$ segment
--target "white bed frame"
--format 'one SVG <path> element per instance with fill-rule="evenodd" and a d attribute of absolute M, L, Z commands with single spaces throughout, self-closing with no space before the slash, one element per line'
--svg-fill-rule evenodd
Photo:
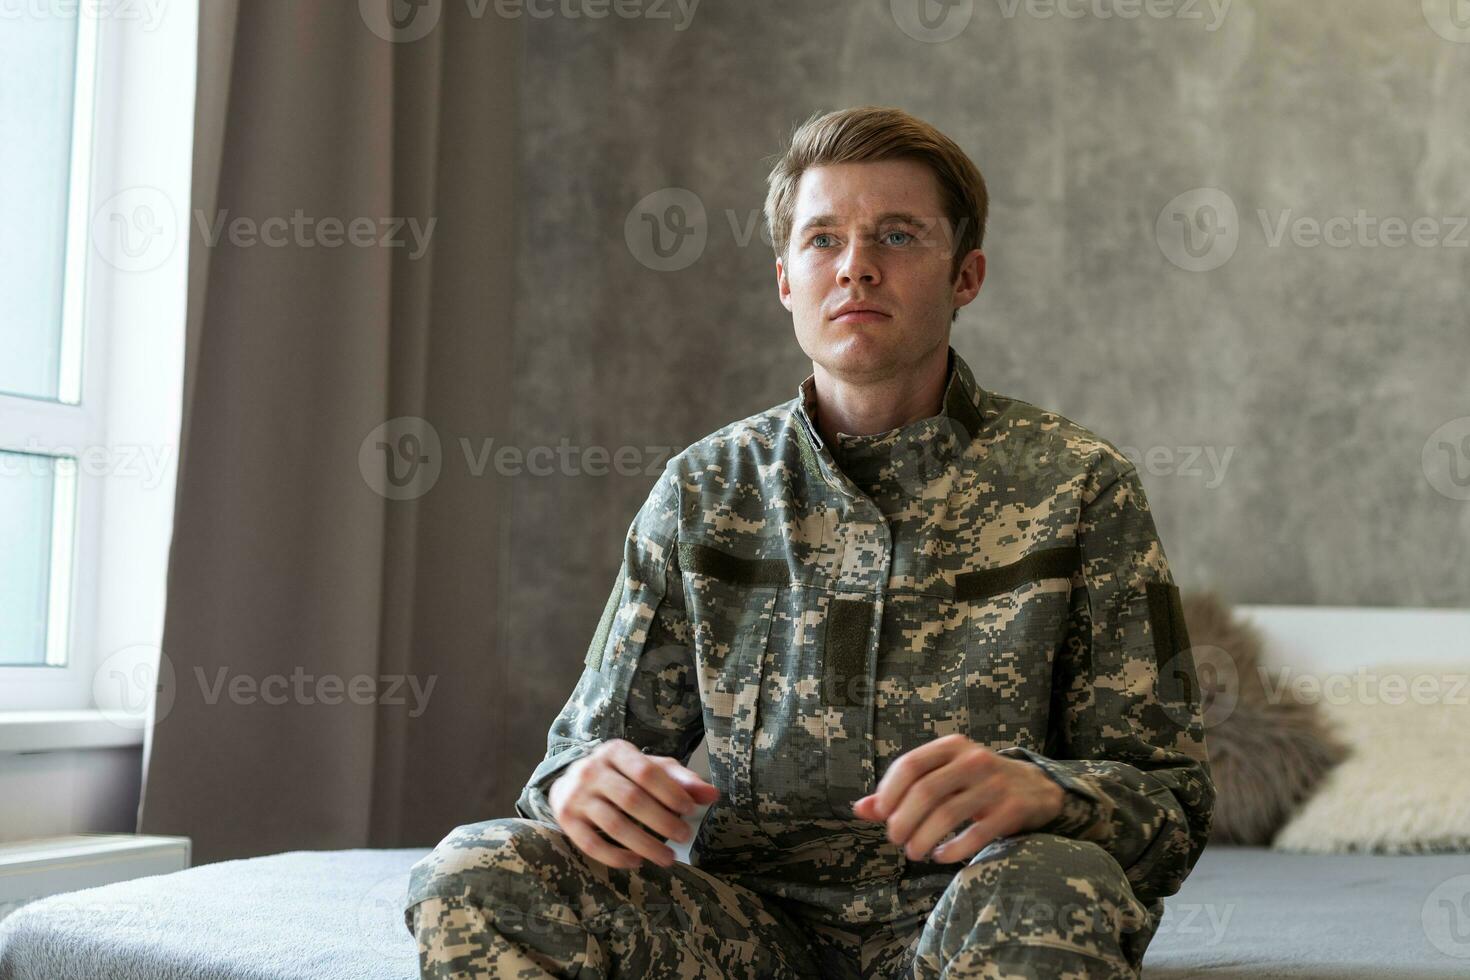
<path fill-rule="evenodd" d="M 1414 664 L 1431 662 L 1470 661 L 1470 610 L 1444 609 L 1267 605 L 1239 605 L 1236 610 L 1260 629 L 1265 641 L 1265 659 L 1270 666 L 1288 666 L 1307 671 L 1342 671 L 1382 664 Z"/>

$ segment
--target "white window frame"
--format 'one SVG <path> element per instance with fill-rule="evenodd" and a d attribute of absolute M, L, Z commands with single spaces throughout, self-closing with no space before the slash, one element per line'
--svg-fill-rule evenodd
<path fill-rule="evenodd" d="M 75 518 L 73 539 L 53 546 L 52 573 L 70 572 L 70 608 L 58 608 L 52 591 L 52 623 L 65 619 L 66 663 L 55 665 L 60 649 L 48 647 L 47 666 L 0 666 L 0 715 L 12 725 L 34 712 L 37 723 L 54 723 L 58 712 L 98 711 L 110 721 L 141 731 L 146 710 L 137 685 L 140 670 L 154 669 L 161 638 L 182 395 L 198 0 L 171 0 L 166 4 L 100 3 L 69 6 L 79 24 L 62 329 L 63 367 L 58 401 L 0 394 L 0 449 L 45 454 L 81 453 L 72 470 Z M 104 240 L 111 206 L 126 207 L 140 195 L 169 205 L 150 212 L 164 230 L 163 246 L 142 265 L 119 256 L 115 242 Z M 80 375 L 67 366 L 81 349 Z M 125 675 L 131 686 L 109 683 Z"/>

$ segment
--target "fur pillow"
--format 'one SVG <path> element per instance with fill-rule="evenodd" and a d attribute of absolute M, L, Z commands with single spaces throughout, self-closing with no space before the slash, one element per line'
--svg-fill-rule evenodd
<path fill-rule="evenodd" d="M 1276 850 L 1319 853 L 1350 852 L 1391 853 L 1460 852 L 1470 850 L 1470 794 L 1466 794 L 1463 777 L 1470 769 L 1470 664 L 1425 663 L 1381 666 L 1360 671 L 1313 675 L 1320 685 L 1314 689 L 1326 718 L 1341 730 L 1352 751 L 1348 759 L 1332 771 L 1271 843 Z"/>
<path fill-rule="evenodd" d="M 1312 794 L 1327 773 L 1347 755 L 1347 748 L 1334 734 L 1315 703 L 1296 700 L 1293 686 L 1279 684 L 1279 675 L 1262 665 L 1262 639 L 1258 629 L 1234 613 L 1219 595 L 1209 591 L 1181 595 L 1182 607 L 1202 694 L 1207 754 L 1217 794 L 1210 836 L 1211 843 L 1268 845 L 1298 806 Z"/>

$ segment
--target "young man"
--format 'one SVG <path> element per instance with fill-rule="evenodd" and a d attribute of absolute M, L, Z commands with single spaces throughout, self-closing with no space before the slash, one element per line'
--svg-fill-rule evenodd
<path fill-rule="evenodd" d="M 518 816 L 459 827 L 414 869 L 405 920 L 418 937 L 424 977 L 1134 977 L 1164 908 L 1203 851 L 1214 805 L 1195 672 L 1178 596 L 1136 470 L 1112 444 L 1067 418 L 983 388 L 947 341 L 955 311 L 975 299 L 984 277 L 985 184 L 971 160 L 944 134 L 898 110 L 865 106 L 808 120 L 771 173 L 766 213 L 775 247 L 778 291 L 814 369 L 791 401 L 722 428 L 674 457 L 630 526 L 620 568 L 579 681 L 549 733 L 547 754 L 517 801 Z M 684 865 L 659 838 L 687 840 L 682 815 L 710 803 Z M 712 785 L 684 767 L 702 737 L 708 741 Z"/>

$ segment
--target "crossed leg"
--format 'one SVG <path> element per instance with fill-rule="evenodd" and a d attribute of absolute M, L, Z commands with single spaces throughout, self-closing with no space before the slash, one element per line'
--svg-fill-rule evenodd
<path fill-rule="evenodd" d="M 811 939 L 824 978 L 836 980 L 934 980 L 1137 980 L 1144 950 L 1158 925 L 1135 895 L 1120 864 L 1097 844 L 1046 833 L 1027 833 L 996 838 L 934 892 L 932 904 L 907 919 L 845 928 L 796 917 Z"/>
<path fill-rule="evenodd" d="M 1121 865 L 1098 844 L 1047 833 L 1026 833 L 996 839 L 977 853 L 949 884 L 910 950 L 893 947 L 894 958 L 906 966 L 907 972 L 876 975 L 959 980 L 1028 980 L 1035 978 L 1133 980 L 1139 976 L 1144 951 L 1158 924 L 1134 894 Z"/>
<path fill-rule="evenodd" d="M 422 977 L 461 980 L 508 977 L 651 978 L 801 978 L 819 975 L 807 941 L 793 921 L 749 890 L 680 862 L 667 869 L 647 861 L 636 869 L 611 868 L 584 855 L 556 825 L 522 818 L 503 818 L 458 827 L 412 869 L 404 921 L 418 939 Z"/>

